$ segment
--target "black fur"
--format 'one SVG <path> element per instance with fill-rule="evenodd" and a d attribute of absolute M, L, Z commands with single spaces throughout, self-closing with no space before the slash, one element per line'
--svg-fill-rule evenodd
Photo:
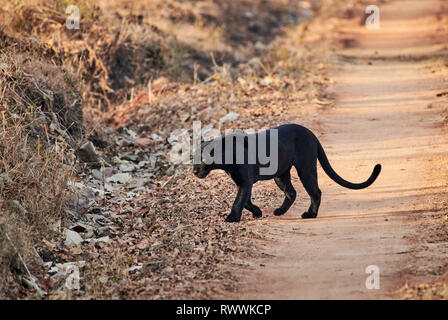
<path fill-rule="evenodd" d="M 222 169 L 229 174 L 238 187 L 238 192 L 230 213 L 226 219 L 227 222 L 240 222 L 243 207 L 252 212 L 254 217 L 259 219 L 262 215 L 260 208 L 251 202 L 252 185 L 256 182 L 262 180 L 274 179 L 277 185 L 285 194 L 285 198 L 281 206 L 274 211 L 274 215 L 278 216 L 286 213 L 296 199 L 296 192 L 291 183 L 290 169 L 294 166 L 303 185 L 312 200 L 308 211 L 302 214 L 302 218 L 316 218 L 321 200 L 321 192 L 318 186 L 317 173 L 317 158 L 328 176 L 341 186 L 352 189 L 362 189 L 368 187 L 375 181 L 381 170 L 381 165 L 377 164 L 368 180 L 362 183 L 352 183 L 345 180 L 336 173 L 331 166 L 320 143 L 314 134 L 307 128 L 294 124 L 287 124 L 275 128 L 278 132 L 278 169 L 273 175 L 260 175 L 261 165 L 258 158 L 256 164 L 248 164 L 247 158 L 248 146 L 247 148 L 248 135 L 245 135 L 244 144 L 245 160 L 243 164 L 204 164 L 195 164 L 193 170 L 195 175 L 200 178 L 205 178 L 211 170 Z M 201 149 L 212 143 L 222 145 L 222 159 L 225 159 L 224 136 L 201 144 Z M 234 144 L 234 158 L 237 144 Z M 266 135 L 270 136 L 270 130 L 267 130 Z M 267 149 L 270 152 L 269 138 Z M 258 134 L 256 133 L 258 149 Z"/>

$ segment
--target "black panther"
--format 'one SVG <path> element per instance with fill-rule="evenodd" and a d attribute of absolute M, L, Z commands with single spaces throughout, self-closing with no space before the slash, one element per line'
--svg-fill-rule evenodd
<path fill-rule="evenodd" d="M 250 135 L 240 131 L 208 141 L 201 143 L 200 154 L 195 153 L 195 159 L 200 159 L 200 163 L 195 163 L 193 167 L 194 174 L 199 178 L 205 178 L 212 170 L 219 169 L 224 170 L 231 177 L 238 187 L 238 192 L 230 213 L 224 221 L 231 222 L 240 222 L 243 208 L 252 212 L 254 218 L 259 218 L 263 215 L 261 209 L 251 202 L 251 193 L 253 184 L 258 181 L 263 180 L 273 179 L 277 185 L 285 194 L 285 198 L 281 206 L 274 211 L 274 215 L 279 216 L 287 212 L 295 200 L 296 192 L 291 183 L 290 169 L 294 166 L 303 185 L 311 199 L 311 204 L 308 210 L 302 214 L 302 218 L 316 218 L 321 200 L 321 191 L 318 186 L 317 173 L 317 159 L 328 176 L 341 186 L 351 189 L 362 189 L 371 185 L 377 178 L 381 170 L 380 163 L 375 166 L 371 175 L 364 183 L 352 183 L 345 180 L 334 171 L 329 162 L 322 146 L 315 135 L 308 128 L 295 124 L 286 124 L 278 127 Z M 262 171 L 270 165 L 258 155 L 262 142 L 266 145 L 263 149 L 267 154 L 272 155 L 277 151 L 277 165 L 274 171 L 264 175 Z M 220 160 L 211 162 L 205 161 L 204 150 L 209 150 L 208 156 Z M 228 149 L 229 145 L 224 142 L 229 137 L 237 143 L 232 143 L 232 150 Z M 243 161 L 236 161 L 238 151 L 243 152 L 244 156 Z M 278 143 L 272 144 L 270 137 L 274 134 L 275 129 Z M 226 154 L 231 152 L 231 161 L 226 161 Z M 249 146 L 251 141 L 256 141 L 255 148 Z M 249 161 L 250 154 L 254 160 L 254 153 L 256 153 L 255 161 Z M 214 156 L 218 150 L 221 155 Z"/>

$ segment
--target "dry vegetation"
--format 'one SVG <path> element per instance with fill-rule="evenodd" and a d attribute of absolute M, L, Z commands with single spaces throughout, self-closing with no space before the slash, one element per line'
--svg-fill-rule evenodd
<path fill-rule="evenodd" d="M 435 214 L 426 215 L 421 217 L 416 234 L 413 235 L 414 249 L 414 254 L 413 261 L 409 266 L 407 272 L 418 280 L 411 283 L 405 283 L 398 291 L 399 296 L 404 299 L 439 300 L 444 300 L 448 299 L 448 261 L 445 256 L 435 257 L 428 257 L 426 253 L 438 247 L 445 247 L 448 239 L 448 203 L 444 195 L 437 194 L 433 197 L 434 209 Z M 440 168 L 439 172 L 444 172 L 444 168 Z"/>
<path fill-rule="evenodd" d="M 325 38 L 325 30 L 314 21 L 318 36 L 307 37 L 307 27 L 314 22 L 306 19 L 319 9 L 309 2 L 293 0 L 197 1 L 75 1 L 81 12 L 80 30 L 68 30 L 65 25 L 67 1 L 1 1 L 0 54 L 1 167 L 0 176 L 1 233 L 0 238 L 1 298 L 142 298 L 146 299 L 211 298 L 226 290 L 234 290 L 239 283 L 231 268 L 245 265 L 244 259 L 257 254 L 253 240 L 262 237 L 260 229 L 251 229 L 251 222 L 233 226 L 221 223 L 234 197 L 234 187 L 224 174 L 214 172 L 208 181 L 197 181 L 186 166 L 174 166 L 167 159 L 171 147 L 169 136 L 175 130 L 191 130 L 193 120 L 222 128 L 260 128 L 280 123 L 291 106 L 331 103 L 321 92 L 327 80 L 324 73 L 327 62 L 318 43 Z M 78 150 L 86 141 L 91 141 L 101 157 L 100 180 L 93 178 L 93 168 L 79 160 Z M 63 286 L 67 275 L 64 263 L 78 263 L 82 277 L 79 290 L 69 291 Z M 272 209 L 281 194 L 277 191 L 259 189 L 255 197 Z M 110 182 L 109 178 L 116 173 L 126 175 L 130 167 L 131 184 Z M 82 242 L 76 245 L 67 242 L 67 230 L 82 236 Z M 218 125 L 218 120 L 230 112 L 238 113 L 238 119 Z"/>
<path fill-rule="evenodd" d="M 333 13 L 350 14 L 351 1 L 331 0 L 318 7 L 317 1 L 279 0 L 192 1 L 154 0 L 73 1 L 81 10 L 80 30 L 68 30 L 65 25 L 67 1 L 63 0 L 0 1 L 0 191 L 0 298 L 20 298 L 145 299 L 214 298 L 224 291 L 237 289 L 238 279 L 232 271 L 235 266 L 245 266 L 245 258 L 259 255 L 254 246 L 254 239 L 264 237 L 247 213 L 240 225 L 222 224 L 234 197 L 234 186 L 223 173 L 214 173 L 205 181 L 198 181 L 186 165 L 174 166 L 168 160 L 171 133 L 176 130 L 191 131 L 193 121 L 201 119 L 203 127 L 258 129 L 283 123 L 290 108 L 325 107 L 331 105 L 331 98 L 322 93 L 329 79 L 325 76 L 331 61 L 328 52 L 337 45 L 328 39 Z M 77 158 L 79 147 L 87 141 L 93 142 L 103 160 L 100 179 L 93 178 L 93 169 Z M 65 273 L 48 271 L 57 264 L 82 261 L 80 290 L 64 289 Z M 266 214 L 280 202 L 281 194 L 274 188 L 255 188 L 255 201 L 261 203 Z M 131 171 L 131 184 L 118 184 L 107 181 L 114 173 L 128 174 L 126 167 L 138 167 L 138 171 Z M 63 232 L 65 228 L 82 235 L 83 242 L 76 246 L 67 245 Z M 238 113 L 238 119 L 219 124 L 219 119 L 231 112 Z M 47 294 L 41 296 L 32 281 Z"/>

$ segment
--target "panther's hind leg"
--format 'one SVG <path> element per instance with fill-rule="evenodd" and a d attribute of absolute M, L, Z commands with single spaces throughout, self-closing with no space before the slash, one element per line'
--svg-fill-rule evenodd
<path fill-rule="evenodd" d="M 274 178 L 275 181 L 278 186 L 285 194 L 285 198 L 281 206 L 278 208 L 274 210 L 274 215 L 278 216 L 282 215 L 287 212 L 287 211 L 291 206 L 294 202 L 296 198 L 296 192 L 294 188 L 291 183 L 291 177 L 289 169 L 288 171 L 281 176 Z"/>
<path fill-rule="evenodd" d="M 318 214 L 318 210 L 320 205 L 321 199 L 321 191 L 318 186 L 317 172 L 316 163 L 300 168 L 296 168 L 298 172 L 299 177 L 304 187 L 311 199 L 311 204 L 307 212 L 302 213 L 302 218 L 306 219 L 307 218 L 316 218 Z"/>
<path fill-rule="evenodd" d="M 262 216 L 262 212 L 260 208 L 251 202 L 251 201 L 250 197 L 246 203 L 245 208 L 245 209 L 250 210 L 248 211 L 252 212 L 254 218 L 261 218 Z"/>

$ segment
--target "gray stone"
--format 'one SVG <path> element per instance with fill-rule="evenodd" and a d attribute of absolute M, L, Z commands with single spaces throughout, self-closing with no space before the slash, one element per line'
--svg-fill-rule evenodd
<path fill-rule="evenodd" d="M 91 172 L 92 176 L 97 180 L 102 181 L 103 179 L 103 175 L 99 170 L 95 169 L 94 168 Z"/>
<path fill-rule="evenodd" d="M 68 229 L 64 229 L 64 234 L 65 240 L 64 244 L 69 247 L 76 247 L 80 246 L 80 245 L 83 240 L 83 238 L 76 232 Z"/>

